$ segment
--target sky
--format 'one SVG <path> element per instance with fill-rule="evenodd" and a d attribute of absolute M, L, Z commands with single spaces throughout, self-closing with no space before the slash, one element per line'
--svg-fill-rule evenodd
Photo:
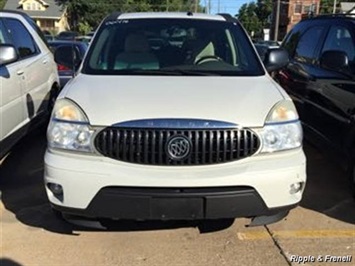
<path fill-rule="evenodd" d="M 211 3 L 211 13 L 214 14 L 219 12 L 222 13 L 229 13 L 232 15 L 234 15 L 238 13 L 239 9 L 243 4 L 248 3 L 253 1 L 250 0 L 210 0 Z M 201 5 L 205 6 L 209 1 L 209 0 L 200 0 Z"/>

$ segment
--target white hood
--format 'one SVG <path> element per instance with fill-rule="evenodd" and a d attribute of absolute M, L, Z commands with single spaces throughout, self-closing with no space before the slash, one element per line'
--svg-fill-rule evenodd
<path fill-rule="evenodd" d="M 92 126 L 107 126 L 126 121 L 144 119 L 169 118 L 179 118 L 217 120 L 233 123 L 243 126 L 252 127 L 263 126 L 266 117 L 270 110 L 276 103 L 284 98 L 275 82 L 269 76 L 253 77 L 185 76 L 93 76 L 80 74 L 67 85 L 59 98 L 69 98 L 78 104 L 86 114 Z"/>

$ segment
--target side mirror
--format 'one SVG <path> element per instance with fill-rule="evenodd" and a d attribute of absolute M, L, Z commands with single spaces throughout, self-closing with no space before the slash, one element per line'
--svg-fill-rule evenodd
<path fill-rule="evenodd" d="M 266 52 L 264 60 L 264 64 L 266 68 L 269 73 L 276 71 L 286 66 L 289 62 L 289 55 L 287 51 L 282 48 L 273 48 L 271 49 L 270 49 Z"/>
<path fill-rule="evenodd" d="M 80 58 L 79 58 L 75 49 L 75 47 L 71 46 L 66 46 L 62 45 L 64 46 L 60 46 L 55 50 L 54 57 L 56 63 L 64 66 L 71 69 L 76 69 L 80 64 L 81 63 Z"/>
<path fill-rule="evenodd" d="M 322 54 L 320 60 L 320 66 L 323 68 L 332 70 L 337 71 L 341 71 L 348 68 L 349 67 L 349 63 L 347 55 L 344 51 L 334 50 L 330 50 L 323 53 Z"/>
<path fill-rule="evenodd" d="M 5 44 L 0 44 L 0 66 L 3 65 L 17 61 L 18 58 L 16 50 L 14 46 Z"/>

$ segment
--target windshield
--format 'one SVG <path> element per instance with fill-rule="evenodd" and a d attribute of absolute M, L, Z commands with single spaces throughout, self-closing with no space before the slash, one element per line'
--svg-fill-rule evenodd
<path fill-rule="evenodd" d="M 212 20 L 190 19 L 166 19 L 129 19 L 108 21 L 103 24 L 96 35 L 84 63 L 82 72 L 87 74 L 108 75 L 205 75 L 250 76 L 265 75 L 264 70 L 247 36 L 241 27 L 236 23 Z"/>

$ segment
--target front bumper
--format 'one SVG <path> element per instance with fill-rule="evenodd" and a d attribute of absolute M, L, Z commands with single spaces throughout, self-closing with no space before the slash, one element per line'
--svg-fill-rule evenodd
<path fill-rule="evenodd" d="M 289 210 L 298 204 L 302 197 L 303 189 L 295 193 L 291 193 L 291 185 L 297 183 L 306 183 L 305 158 L 302 149 L 271 154 L 256 155 L 236 162 L 205 166 L 169 167 L 151 166 L 125 163 L 102 157 L 68 153 L 47 151 L 45 158 L 45 179 L 47 195 L 52 205 L 57 209 L 65 213 L 96 218 L 139 219 L 211 219 L 273 215 L 281 210 Z M 63 189 L 63 197 L 57 197 L 48 187 L 49 183 L 60 184 Z"/>
<path fill-rule="evenodd" d="M 271 216 L 283 211 L 288 211 L 296 205 L 284 206 L 282 208 L 268 209 L 262 199 L 254 189 L 247 187 L 209 188 L 201 188 L 195 189 L 187 188 L 135 188 L 107 187 L 100 190 L 85 210 L 61 207 L 53 204 L 54 208 L 66 214 L 79 215 L 84 217 L 95 218 L 129 219 L 148 220 L 180 220 L 209 219 L 263 216 Z"/>

